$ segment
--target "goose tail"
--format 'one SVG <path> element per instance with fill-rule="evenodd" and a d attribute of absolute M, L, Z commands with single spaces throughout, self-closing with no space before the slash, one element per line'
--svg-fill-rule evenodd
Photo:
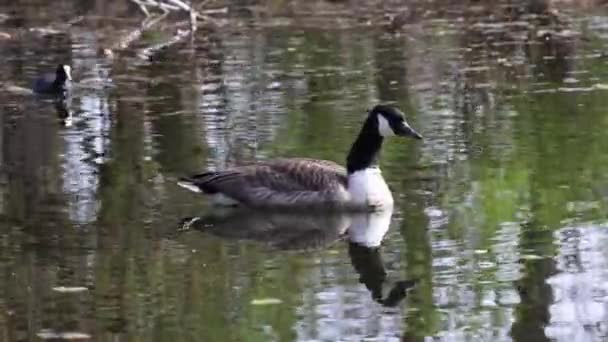
<path fill-rule="evenodd" d="M 183 177 L 178 180 L 177 185 L 181 187 L 196 193 L 201 193 L 202 189 L 197 185 L 195 180 L 191 178 L 185 177 Z"/>

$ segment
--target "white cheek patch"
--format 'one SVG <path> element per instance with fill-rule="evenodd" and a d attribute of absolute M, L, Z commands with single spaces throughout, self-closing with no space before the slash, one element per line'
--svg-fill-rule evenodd
<path fill-rule="evenodd" d="M 377 117 L 378 121 L 378 126 L 379 134 L 384 137 L 392 136 L 395 135 L 395 134 L 386 118 L 382 115 L 378 115 Z"/>
<path fill-rule="evenodd" d="M 64 65 L 63 68 L 65 73 L 68 80 L 72 81 L 71 71 L 71 67 L 67 65 Z"/>

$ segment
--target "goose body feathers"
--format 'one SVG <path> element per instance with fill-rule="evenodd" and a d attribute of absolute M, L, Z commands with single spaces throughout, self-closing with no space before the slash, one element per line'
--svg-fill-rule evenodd
<path fill-rule="evenodd" d="M 38 94 L 55 95 L 65 95 L 69 88 L 72 80 L 71 73 L 71 66 L 61 64 L 56 67 L 55 73 L 51 73 L 45 74 L 41 76 L 34 81 L 33 87 L 33 91 Z"/>
<path fill-rule="evenodd" d="M 421 139 L 421 136 L 408 125 L 403 114 L 395 107 L 379 105 L 371 110 L 348 155 L 346 168 L 332 161 L 302 158 L 279 159 L 232 167 L 224 170 L 212 171 L 180 179 L 178 185 L 193 191 L 213 196 L 216 204 L 240 204 L 255 208 L 312 208 L 336 210 L 372 211 L 393 205 L 393 199 L 390 191 L 382 176 L 377 160 L 384 138 L 392 135 L 409 136 Z"/>
<path fill-rule="evenodd" d="M 225 170 L 208 172 L 182 179 L 178 184 L 186 188 L 212 195 L 216 204 L 235 204 L 240 203 L 252 207 L 309 207 L 342 206 L 350 199 L 347 190 L 347 173 L 345 168 L 331 161 L 300 158 L 289 159 L 280 159 L 248 165 L 233 167 Z"/>

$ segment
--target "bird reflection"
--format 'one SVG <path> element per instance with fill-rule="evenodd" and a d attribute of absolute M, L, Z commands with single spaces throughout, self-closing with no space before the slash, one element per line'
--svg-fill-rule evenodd
<path fill-rule="evenodd" d="M 386 211 L 370 213 L 336 213 L 332 214 L 322 213 L 271 213 L 246 209 L 233 209 L 226 212 L 216 212 L 207 216 L 183 219 L 181 229 L 186 230 L 193 229 L 231 240 L 248 240 L 258 242 L 277 250 L 323 249 L 340 240 L 347 240 L 350 259 L 355 270 L 359 275 L 359 280 L 370 292 L 373 299 L 384 306 L 392 307 L 398 305 L 407 295 L 408 290 L 415 286 L 415 280 L 401 280 L 394 283 L 387 296 L 383 298 L 383 286 L 387 279 L 387 274 L 382 260 L 381 243 L 389 229 L 392 213 L 392 208 Z"/>
<path fill-rule="evenodd" d="M 392 209 L 384 211 L 365 214 L 354 215 L 348 230 L 349 244 L 348 249 L 351 262 L 354 268 L 360 276 L 359 280 L 370 292 L 373 300 L 387 307 L 393 307 L 399 304 L 407 295 L 408 290 L 414 287 L 416 283 L 414 280 L 403 280 L 397 281 L 389 292 L 387 296 L 383 298 L 383 286 L 387 278 L 387 274 L 382 260 L 381 247 L 381 243 L 389 228 L 392 214 Z"/>
<path fill-rule="evenodd" d="M 274 249 L 287 250 L 322 249 L 343 238 L 349 224 L 348 216 L 337 214 L 312 215 L 300 213 L 270 213 L 240 208 L 221 212 L 217 211 L 210 215 L 203 217 L 187 218 L 182 221 L 182 229 L 194 229 L 227 239 L 234 240 L 246 240 L 255 241 L 266 245 Z"/>
<path fill-rule="evenodd" d="M 54 102 L 55 109 L 58 117 L 62 124 L 66 127 L 71 127 L 73 122 L 73 117 L 72 112 L 69 107 L 70 107 L 70 101 L 66 99 L 55 99 Z"/>

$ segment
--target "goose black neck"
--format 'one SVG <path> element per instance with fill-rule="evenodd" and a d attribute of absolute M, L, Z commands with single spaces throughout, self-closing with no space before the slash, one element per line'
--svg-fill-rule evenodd
<path fill-rule="evenodd" d="M 349 175 L 355 172 L 378 164 L 379 153 L 383 142 L 383 138 L 380 134 L 379 136 L 377 128 L 372 127 L 373 121 L 368 119 L 351 148 L 347 158 L 347 171 Z"/>
<path fill-rule="evenodd" d="M 67 79 L 67 76 L 63 73 L 57 72 L 56 75 L 55 79 L 53 83 L 55 87 L 59 88 L 63 87 Z"/>

